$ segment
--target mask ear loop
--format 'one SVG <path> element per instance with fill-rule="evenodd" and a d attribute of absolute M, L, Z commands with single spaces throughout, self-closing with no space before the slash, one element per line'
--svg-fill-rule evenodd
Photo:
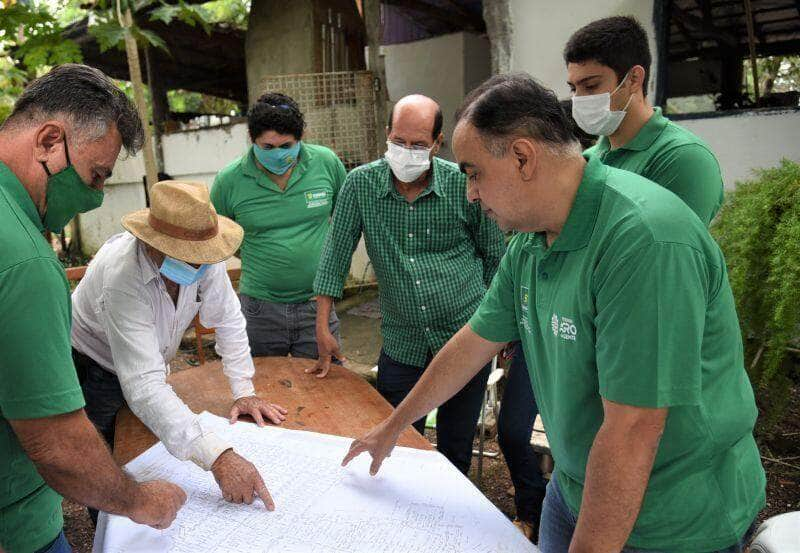
<path fill-rule="evenodd" d="M 630 74 L 632 67 L 625 75 L 622 80 L 616 88 L 610 93 L 609 97 L 613 96 L 622 86 L 625 82 Z M 626 111 L 628 108 L 632 100 L 632 93 L 625 105 L 620 111 Z"/>
<path fill-rule="evenodd" d="M 64 134 L 64 139 L 65 155 L 67 163 L 67 167 L 72 165 L 69 154 L 68 149 L 68 145 L 65 132 Z M 44 169 L 48 177 L 53 176 L 47 165 L 45 161 L 40 162 Z"/>

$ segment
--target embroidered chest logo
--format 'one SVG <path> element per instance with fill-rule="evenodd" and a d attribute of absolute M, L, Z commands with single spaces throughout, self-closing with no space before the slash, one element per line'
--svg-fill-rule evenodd
<path fill-rule="evenodd" d="M 520 298 L 521 320 L 523 327 L 528 334 L 532 334 L 532 330 L 529 318 L 529 305 L 530 297 L 529 288 L 526 286 L 520 286 Z"/>
<path fill-rule="evenodd" d="M 305 193 L 305 199 L 307 208 L 313 208 L 325 206 L 329 203 L 328 195 L 327 191 L 323 190 L 316 190 L 314 191 L 309 191 Z"/>
<path fill-rule="evenodd" d="M 560 316 L 554 313 L 551 318 L 551 328 L 554 335 L 564 340 L 576 341 L 577 333 L 577 328 L 574 322 L 570 317 Z"/>

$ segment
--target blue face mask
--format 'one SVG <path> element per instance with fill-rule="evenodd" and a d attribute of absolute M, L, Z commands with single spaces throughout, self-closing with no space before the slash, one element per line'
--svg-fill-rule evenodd
<path fill-rule="evenodd" d="M 166 256 L 160 267 L 160 273 L 173 282 L 180 285 L 187 286 L 197 282 L 208 269 L 209 265 L 203 264 L 197 269 L 185 262 Z"/>
<path fill-rule="evenodd" d="M 254 154 L 258 161 L 270 172 L 277 175 L 283 175 L 292 167 L 297 163 L 298 157 L 300 150 L 301 141 L 297 141 L 294 146 L 289 148 L 275 147 L 277 148 L 264 149 L 253 143 L 253 148 Z"/>

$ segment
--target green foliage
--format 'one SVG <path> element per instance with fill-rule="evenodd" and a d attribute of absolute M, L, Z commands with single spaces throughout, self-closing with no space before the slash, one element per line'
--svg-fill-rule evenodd
<path fill-rule="evenodd" d="M 787 406 L 791 365 L 786 347 L 798 336 L 800 328 L 800 164 L 784 159 L 779 167 L 756 171 L 754 180 L 737 184 L 737 189 L 728 198 L 712 231 L 724 251 L 745 342 L 745 352 L 750 377 L 755 389 L 763 394 L 769 404 L 761 406 L 767 414 L 767 427 L 779 420 Z"/>
<path fill-rule="evenodd" d="M 50 13 L 45 5 L 39 5 L 17 3 L 4 8 L 0 20 L 0 49 L 7 51 L 17 66 L 21 62 L 30 72 L 40 67 L 72 62 L 81 62 L 83 57 L 77 43 L 62 38 L 63 25 Z"/>

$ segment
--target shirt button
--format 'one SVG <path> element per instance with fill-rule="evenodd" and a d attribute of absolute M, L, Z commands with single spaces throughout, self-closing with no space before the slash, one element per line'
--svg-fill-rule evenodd
<path fill-rule="evenodd" d="M 412 263 L 416 260 L 414 258 L 410 258 L 410 262 Z"/>
<path fill-rule="evenodd" d="M 425 311 L 426 310 L 426 306 L 422 305 L 421 308 L 421 310 Z"/>
<path fill-rule="evenodd" d="M 416 284 L 419 285 L 420 285 L 421 280 L 420 282 L 420 280 L 416 280 Z"/>
<path fill-rule="evenodd" d="M 430 328 L 429 327 L 425 327 L 425 331 L 428 332 L 430 331 Z"/>
<path fill-rule="evenodd" d="M 431 232 L 429 228 L 427 230 L 426 228 L 426 233 L 428 234 L 432 233 Z"/>
<path fill-rule="evenodd" d="M 409 238 L 413 238 L 413 233 L 409 233 L 408 236 Z"/>
<path fill-rule="evenodd" d="M 414 210 L 414 206 L 412 205 L 410 205 L 409 208 L 409 210 Z"/>

